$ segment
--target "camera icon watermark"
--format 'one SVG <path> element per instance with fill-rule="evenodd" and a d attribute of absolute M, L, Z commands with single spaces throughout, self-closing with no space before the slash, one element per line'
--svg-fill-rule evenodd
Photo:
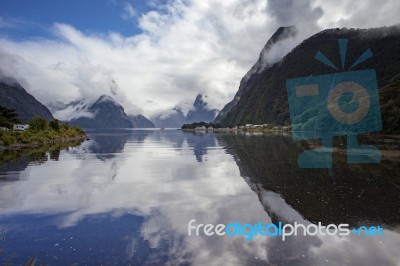
<path fill-rule="evenodd" d="M 330 74 L 289 79 L 286 83 L 293 139 L 297 141 L 321 139 L 321 148 L 305 151 L 299 155 L 298 163 L 300 168 L 332 168 L 332 139 L 336 136 L 347 136 L 347 163 L 379 163 L 381 159 L 381 153 L 377 148 L 371 145 L 362 145 L 358 143 L 358 134 L 381 131 L 382 127 L 376 73 L 373 69 L 337 72 Z M 339 44 L 342 66 L 344 71 L 348 40 L 340 39 Z M 369 48 L 350 66 L 349 70 L 363 62 L 372 56 L 372 52 Z M 328 58 L 318 51 L 315 58 L 326 65 L 338 71 L 339 70 Z"/>

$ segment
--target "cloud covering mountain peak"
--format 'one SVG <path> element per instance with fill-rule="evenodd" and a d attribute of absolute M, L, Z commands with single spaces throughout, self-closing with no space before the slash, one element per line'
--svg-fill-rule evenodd
<path fill-rule="evenodd" d="M 140 14 L 136 13 L 135 21 L 140 32 L 131 36 L 125 36 L 117 32 L 102 32 L 90 31 L 67 24 L 63 21 L 55 21 L 50 31 L 53 35 L 47 38 L 13 39 L 4 34 L 0 38 L 0 67 L 7 66 L 8 75 L 12 76 L 40 101 L 46 104 L 58 101 L 68 102 L 80 98 L 90 98 L 94 95 L 111 94 L 123 105 L 128 113 L 141 113 L 152 115 L 169 108 L 178 102 L 190 102 L 200 90 L 209 96 L 208 103 L 218 110 L 233 97 L 243 76 L 257 60 L 259 52 L 276 29 L 285 25 L 295 25 L 299 32 L 297 36 L 271 52 L 268 57 L 271 63 L 275 62 L 303 40 L 322 29 L 332 27 L 373 27 L 397 23 L 400 2 L 392 0 L 378 2 L 370 0 L 360 1 L 329 1 L 313 0 L 301 1 L 287 0 L 283 1 L 269 0 L 244 1 L 238 0 L 222 1 L 189 1 L 173 0 Z M 6 18 L 0 16 L 2 22 L 7 23 Z"/>

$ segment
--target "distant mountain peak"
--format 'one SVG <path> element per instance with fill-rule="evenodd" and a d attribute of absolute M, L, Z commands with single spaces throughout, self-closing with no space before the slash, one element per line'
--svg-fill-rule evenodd
<path fill-rule="evenodd" d="M 243 80 L 248 80 L 252 74 L 261 72 L 265 68 L 276 62 L 270 56 L 271 51 L 274 45 L 275 45 L 279 42 L 295 37 L 298 31 L 295 26 L 286 26 L 284 27 L 279 27 L 267 42 L 261 51 L 258 60 L 254 66 L 248 71 Z"/>
<path fill-rule="evenodd" d="M 84 98 L 73 101 L 67 104 L 54 104 L 56 105 L 53 110 L 57 118 L 85 128 L 93 128 L 97 129 L 104 128 L 130 128 L 135 127 L 140 128 L 144 127 L 149 128 L 154 127 L 154 124 L 142 115 L 127 115 L 122 105 L 113 97 L 107 94 L 103 94 L 96 98 L 86 99 Z"/>
<path fill-rule="evenodd" d="M 80 126 L 84 128 L 131 128 L 132 124 L 126 114 L 123 107 L 113 98 L 109 95 L 103 94 L 93 103 L 86 106 L 85 112 L 93 115 L 91 116 L 83 116 L 74 118 L 70 120 L 71 123 Z"/>
<path fill-rule="evenodd" d="M 128 117 L 131 122 L 133 127 L 136 128 L 155 128 L 155 126 L 153 122 L 148 119 L 143 115 L 141 114 L 137 114 L 139 115 L 129 115 Z"/>
<path fill-rule="evenodd" d="M 119 105 L 119 103 L 112 97 L 108 95 L 104 94 L 102 94 L 96 101 L 95 103 L 100 102 L 111 102 Z"/>
<path fill-rule="evenodd" d="M 200 93 L 198 93 L 193 103 L 194 104 L 184 104 L 182 103 L 169 110 L 163 112 L 155 117 L 154 118 L 155 124 L 159 127 L 181 127 L 184 123 L 201 122 L 210 122 L 214 120 L 216 116 L 219 112 L 219 110 L 210 108 L 207 99 L 207 95 Z M 188 110 L 186 114 L 184 111 L 184 109 Z M 182 105 L 185 105 L 183 110 Z"/>
<path fill-rule="evenodd" d="M 196 97 L 195 101 L 194 101 L 193 105 L 195 109 L 202 108 L 206 107 L 208 105 L 207 102 L 204 101 L 203 98 L 207 98 L 202 94 L 198 94 Z"/>

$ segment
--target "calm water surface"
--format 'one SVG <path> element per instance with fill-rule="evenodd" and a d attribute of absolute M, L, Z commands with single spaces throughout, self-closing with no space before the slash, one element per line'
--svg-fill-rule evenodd
<path fill-rule="evenodd" d="M 52 265 L 172 265 L 400 265 L 400 155 L 398 142 L 390 140 L 375 141 L 384 151 L 383 162 L 378 165 L 347 165 L 342 151 L 335 153 L 335 166 L 331 169 L 298 169 L 297 156 L 303 148 L 300 144 L 292 141 L 290 136 L 274 135 L 198 134 L 171 130 L 160 131 L 128 130 L 90 134 L 90 140 L 77 147 L 47 152 L 39 152 L 10 161 L 0 166 L 0 229 L 5 237 L 0 246 L 4 250 L 0 262 L 10 261 L 12 265 L 25 263 L 28 258 L 38 257 L 38 262 Z M 285 241 L 275 237 L 258 236 L 247 242 L 243 236 L 188 236 L 188 222 L 194 218 L 198 223 L 227 224 L 237 221 L 241 223 L 274 222 L 291 223 L 295 221 L 305 224 L 322 222 L 322 224 L 379 225 L 385 228 L 383 236 L 377 237 L 352 235 L 344 237 L 319 235 L 290 237 Z"/>

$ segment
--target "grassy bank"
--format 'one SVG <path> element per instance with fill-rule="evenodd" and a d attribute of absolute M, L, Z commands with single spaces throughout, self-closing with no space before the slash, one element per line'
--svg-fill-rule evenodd
<path fill-rule="evenodd" d="M 77 127 L 69 127 L 66 125 L 61 125 L 58 129 L 54 129 L 49 127 L 39 130 L 32 129 L 28 129 L 24 131 L 4 130 L 0 130 L 0 149 L 17 149 L 27 147 L 32 147 L 49 144 L 62 143 L 82 139 L 84 139 L 86 136 L 85 132 L 81 129 Z"/>

